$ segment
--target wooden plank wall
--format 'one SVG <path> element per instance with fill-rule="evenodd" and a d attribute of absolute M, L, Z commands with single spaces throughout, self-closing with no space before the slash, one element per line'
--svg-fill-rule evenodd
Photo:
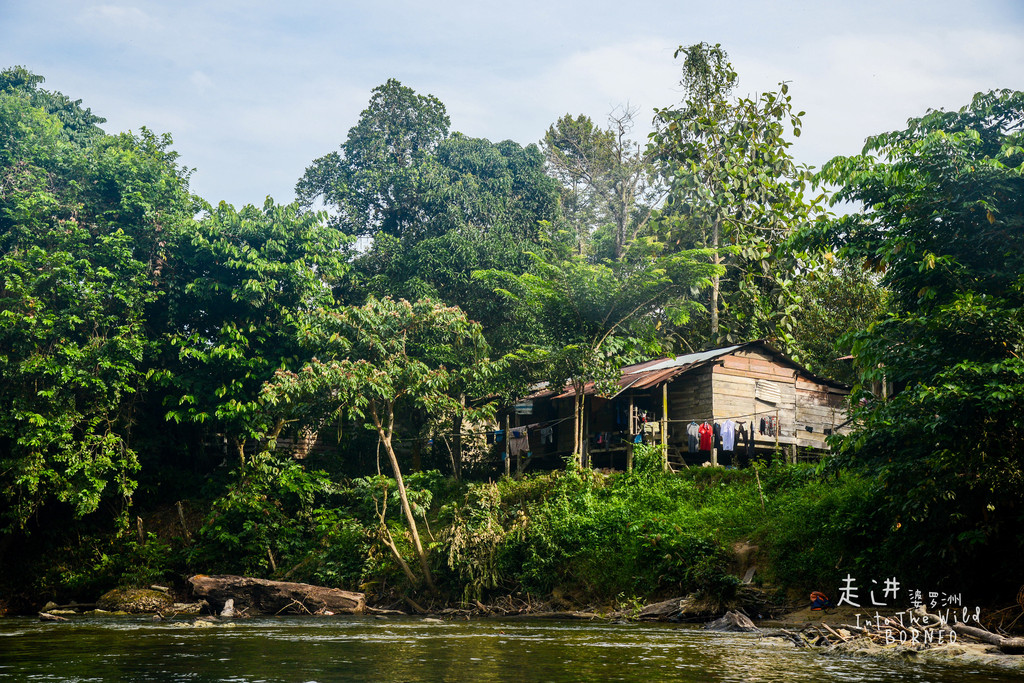
<path fill-rule="evenodd" d="M 705 367 L 686 373 L 672 382 L 669 386 L 668 396 L 669 400 L 669 420 L 674 422 L 670 424 L 669 441 L 673 444 L 682 444 L 687 442 L 686 427 L 691 420 L 702 421 L 711 419 L 713 411 L 712 378 L 712 367 Z M 660 394 L 660 387 L 656 387 L 658 391 Z"/>
<path fill-rule="evenodd" d="M 780 444 L 792 443 L 795 437 L 796 401 L 795 370 L 776 361 L 775 357 L 760 351 L 747 349 L 724 357 L 714 366 L 715 413 L 718 420 L 730 419 L 754 422 L 755 432 L 759 432 L 760 418 L 778 416 L 780 431 L 778 440 Z M 774 446 L 776 439 L 773 435 L 755 433 L 755 439 L 759 446 Z M 758 382 L 775 391 L 763 392 L 777 395 L 778 401 L 767 400 L 757 392 Z"/>
<path fill-rule="evenodd" d="M 778 415 L 780 429 L 778 443 L 828 450 L 825 429 L 834 429 L 846 419 L 844 392 L 798 375 L 796 369 L 779 361 L 770 354 L 748 349 L 724 357 L 714 367 L 714 410 L 716 419 L 723 420 L 753 413 L 752 417 L 741 418 L 748 423 L 752 418 L 757 430 L 761 417 Z M 774 436 L 756 434 L 758 445 L 774 445 Z M 765 400 L 766 395 L 778 394 L 778 401 Z M 765 387 L 766 391 L 758 391 L 758 382 Z"/>
<path fill-rule="evenodd" d="M 802 431 L 799 435 L 799 444 L 820 448 L 827 448 L 825 430 L 832 432 L 847 420 L 846 395 L 837 389 L 799 377 L 796 384 L 797 398 L 797 424 Z M 841 434 L 849 431 L 849 426 L 838 429 Z M 804 426 L 811 426 L 812 432 L 805 431 Z"/>

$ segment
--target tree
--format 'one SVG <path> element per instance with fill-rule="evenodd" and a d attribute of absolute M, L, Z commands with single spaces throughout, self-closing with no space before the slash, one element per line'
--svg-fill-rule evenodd
<path fill-rule="evenodd" d="M 836 200 L 861 202 L 861 212 L 838 219 L 812 233 L 826 246 L 841 248 L 841 256 L 865 260 L 881 273 L 881 282 L 891 291 L 894 313 L 853 337 L 854 351 L 864 371 L 855 433 L 839 441 L 837 463 L 875 474 L 894 529 L 887 543 L 908 570 L 931 580 L 950 579 L 988 591 L 997 586 L 1016 589 L 1024 547 L 1019 531 L 1024 515 L 1019 496 L 1024 475 L 1024 199 L 1024 93 L 1005 90 L 976 94 L 971 104 L 955 112 L 933 111 L 909 121 L 907 129 L 870 137 L 861 156 L 830 160 L 821 173 L 821 181 L 842 185 Z M 887 402 L 866 392 L 869 381 L 883 377 L 903 389 Z"/>
<path fill-rule="evenodd" d="M 304 343 L 317 351 L 317 357 L 296 372 L 280 370 L 264 388 L 262 400 L 290 419 L 312 422 L 340 413 L 358 420 L 377 435 L 391 465 L 410 535 L 427 585 L 434 589 L 427 553 L 421 541 L 394 446 L 397 416 L 415 407 L 438 419 L 448 419 L 456 413 L 474 421 L 494 414 L 491 404 L 470 408 L 458 397 L 477 387 L 493 370 L 479 323 L 470 322 L 460 309 L 429 301 L 410 302 L 371 298 L 365 305 L 336 311 L 322 310 L 308 317 L 303 333 Z"/>
<path fill-rule="evenodd" d="M 54 117 L 60 124 L 60 135 L 66 139 L 81 145 L 103 134 L 103 130 L 98 126 L 107 120 L 92 113 L 90 109 L 81 107 L 82 100 L 72 100 L 62 93 L 49 91 L 39 87 L 46 80 L 41 76 L 35 74 L 20 66 L 16 66 L 0 71 L 0 94 L 16 94 L 26 100 L 32 107 L 41 110 Z"/>
<path fill-rule="evenodd" d="M 188 192 L 188 172 L 178 166 L 169 136 L 160 137 L 144 129 L 137 135 L 106 136 L 94 125 L 102 120 L 62 95 L 39 90 L 42 79 L 20 68 L 0 74 L 0 274 L 0 462 L 0 491 L 7 520 L 19 528 L 54 500 L 78 517 L 94 512 L 103 501 L 130 498 L 140 464 L 133 431 L 146 385 L 146 353 L 153 339 L 147 325 L 148 310 L 160 297 L 160 269 L 166 254 L 164 239 L 189 222 L 195 206 Z"/>
<path fill-rule="evenodd" d="M 297 200 L 305 207 L 320 199 L 332 212 L 332 221 L 348 234 L 368 236 L 379 232 L 400 237 L 407 234 L 418 234 L 423 228 L 420 195 L 429 181 L 432 165 L 426 162 L 431 154 L 448 136 L 450 121 L 443 104 L 433 96 L 421 96 L 393 78 L 374 89 L 369 105 L 349 134 L 339 153 L 333 152 L 314 161 L 296 185 Z"/>
<path fill-rule="evenodd" d="M 275 437 L 284 424 L 275 422 L 259 401 L 259 388 L 281 368 L 296 368 L 308 359 L 298 342 L 297 328 L 304 313 L 321 307 L 332 308 L 339 304 L 336 293 L 350 269 L 342 248 L 347 243 L 343 234 L 327 224 L 322 214 L 300 213 L 297 205 L 278 205 L 268 198 L 263 207 L 245 206 L 240 211 L 223 202 L 215 208 L 206 205 L 206 215 L 174 238 L 166 266 L 167 292 L 160 311 L 154 314 L 151 323 L 161 331 L 161 355 L 154 376 L 164 387 L 165 418 L 180 423 L 199 425 L 229 441 L 242 466 L 246 463 L 245 447 L 269 432 Z"/>
<path fill-rule="evenodd" d="M 536 339 L 518 355 L 540 366 L 538 377 L 547 380 L 553 387 L 571 385 L 575 394 L 574 458 L 582 465 L 584 389 L 591 381 L 604 394 L 618 381 L 620 367 L 644 355 L 648 356 L 660 350 L 657 340 L 660 316 L 679 326 L 685 322 L 696 305 L 688 296 L 693 289 L 706 287 L 718 268 L 710 263 L 708 252 L 679 252 L 665 256 L 658 256 L 659 244 L 647 241 L 636 245 L 626 258 L 594 265 L 578 255 L 556 251 L 542 255 L 532 254 L 533 268 L 522 275 L 498 271 L 482 271 L 474 275 L 486 280 L 530 318 Z"/>
<path fill-rule="evenodd" d="M 721 47 L 702 43 L 675 51 L 685 56 L 682 84 L 688 95 L 682 106 L 655 110 L 657 129 L 650 139 L 658 162 L 670 188 L 667 203 L 658 220 L 662 238 L 681 247 L 708 246 L 717 251 L 715 263 L 723 263 L 731 279 L 725 289 L 718 275 L 713 278 L 710 290 L 708 333 L 712 342 L 769 336 L 778 338 L 786 346 L 793 347 L 789 317 L 796 305 L 789 294 L 795 274 L 812 266 L 806 254 L 791 254 L 783 244 L 793 231 L 815 219 L 821 197 L 806 203 L 802 194 L 811 175 L 806 168 L 796 165 L 788 152 L 787 130 L 799 137 L 802 112 L 793 113 L 787 85 L 754 98 L 729 99 L 738 77 Z M 720 328 L 720 316 L 727 315 L 728 325 L 724 333 Z"/>
<path fill-rule="evenodd" d="M 888 291 L 880 284 L 878 274 L 860 263 L 826 258 L 822 267 L 805 274 L 794 282 L 792 294 L 798 305 L 792 315 L 794 347 L 804 366 L 818 374 L 853 385 L 858 381 L 857 367 L 847 358 L 853 349 L 849 333 L 865 330 L 883 317 L 888 309 Z"/>
<path fill-rule="evenodd" d="M 455 134 L 439 146 L 435 155 L 438 181 L 423 196 L 422 215 L 432 227 L 416 237 L 399 238 L 379 233 L 370 248 L 353 262 L 360 281 L 356 297 L 432 298 L 461 307 L 471 318 L 481 322 L 490 341 L 499 349 L 512 349 L 529 335 L 512 321 L 504 304 L 495 299 L 488 288 L 470 276 L 474 270 L 498 268 L 522 273 L 528 266 L 527 252 L 536 248 L 542 222 L 554 219 L 558 210 L 555 184 L 543 171 L 543 159 L 535 146 L 522 147 L 511 141 L 496 143 Z"/>
<path fill-rule="evenodd" d="M 664 198 L 664 187 L 655 176 L 651 152 L 630 139 L 636 110 L 625 106 L 609 114 L 609 129 L 601 129 L 588 117 L 581 115 L 575 118 L 567 114 L 550 127 L 541 143 L 546 158 L 548 171 L 562 186 L 561 201 L 563 217 L 574 235 L 579 254 L 591 256 L 597 260 L 604 258 L 621 258 L 628 247 L 645 228 L 654 208 Z"/>

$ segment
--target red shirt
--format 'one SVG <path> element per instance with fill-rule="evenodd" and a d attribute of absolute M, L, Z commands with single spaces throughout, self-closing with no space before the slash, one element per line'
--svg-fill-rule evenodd
<path fill-rule="evenodd" d="M 702 423 L 698 429 L 699 439 L 699 450 L 706 451 L 710 451 L 712 447 L 713 429 L 711 425 L 707 423 Z"/>

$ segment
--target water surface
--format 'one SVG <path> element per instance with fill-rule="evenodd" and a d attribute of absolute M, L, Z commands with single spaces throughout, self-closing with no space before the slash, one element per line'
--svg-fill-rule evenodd
<path fill-rule="evenodd" d="M 712 633 L 691 627 L 660 624 L 620 624 L 505 620 L 459 621 L 436 624 L 410 618 L 380 620 L 370 617 L 249 619 L 202 629 L 177 627 L 145 617 L 73 617 L 70 623 L 44 623 L 28 618 L 0 619 L 0 680 L 69 682 L 216 681 L 242 682 L 415 681 L 489 682 L 494 681 L 629 681 L 773 682 L 786 681 L 890 683 L 898 681 L 949 683 L 1016 681 L 1018 676 L 983 670 L 831 657 L 779 645 L 776 639 L 760 640 L 756 635 Z"/>

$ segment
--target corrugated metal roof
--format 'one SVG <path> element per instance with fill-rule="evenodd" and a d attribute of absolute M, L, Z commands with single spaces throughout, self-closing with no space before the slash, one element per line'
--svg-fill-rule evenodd
<path fill-rule="evenodd" d="M 678 356 L 674 358 L 662 359 L 627 367 L 623 370 L 623 374 L 637 374 L 645 372 L 681 367 L 691 365 L 726 355 L 740 349 L 742 345 L 734 346 Z"/>
<path fill-rule="evenodd" d="M 619 389 L 612 397 L 629 388 L 645 389 L 658 385 L 708 361 L 733 352 L 747 345 L 743 344 L 670 358 L 661 358 L 623 367 L 618 383 Z M 545 398 L 561 399 L 573 397 L 577 394 L 572 387 L 565 387 L 563 392 L 548 390 L 538 391 L 530 395 L 530 399 Z M 596 395 L 596 386 L 592 382 L 586 384 L 583 389 L 584 395 Z"/>
<path fill-rule="evenodd" d="M 846 386 L 841 383 L 814 375 L 762 340 L 758 340 L 737 345 L 669 358 L 661 358 L 623 367 L 618 383 L 619 389 L 611 397 L 615 396 L 627 389 L 649 389 L 721 357 L 751 346 L 760 346 L 775 354 L 807 376 L 833 386 Z M 572 387 L 565 387 L 562 391 L 547 389 L 533 393 L 528 398 L 549 398 L 560 399 L 573 397 L 577 394 Z M 596 386 L 592 383 L 587 383 L 582 391 L 586 395 L 596 395 Z"/>

